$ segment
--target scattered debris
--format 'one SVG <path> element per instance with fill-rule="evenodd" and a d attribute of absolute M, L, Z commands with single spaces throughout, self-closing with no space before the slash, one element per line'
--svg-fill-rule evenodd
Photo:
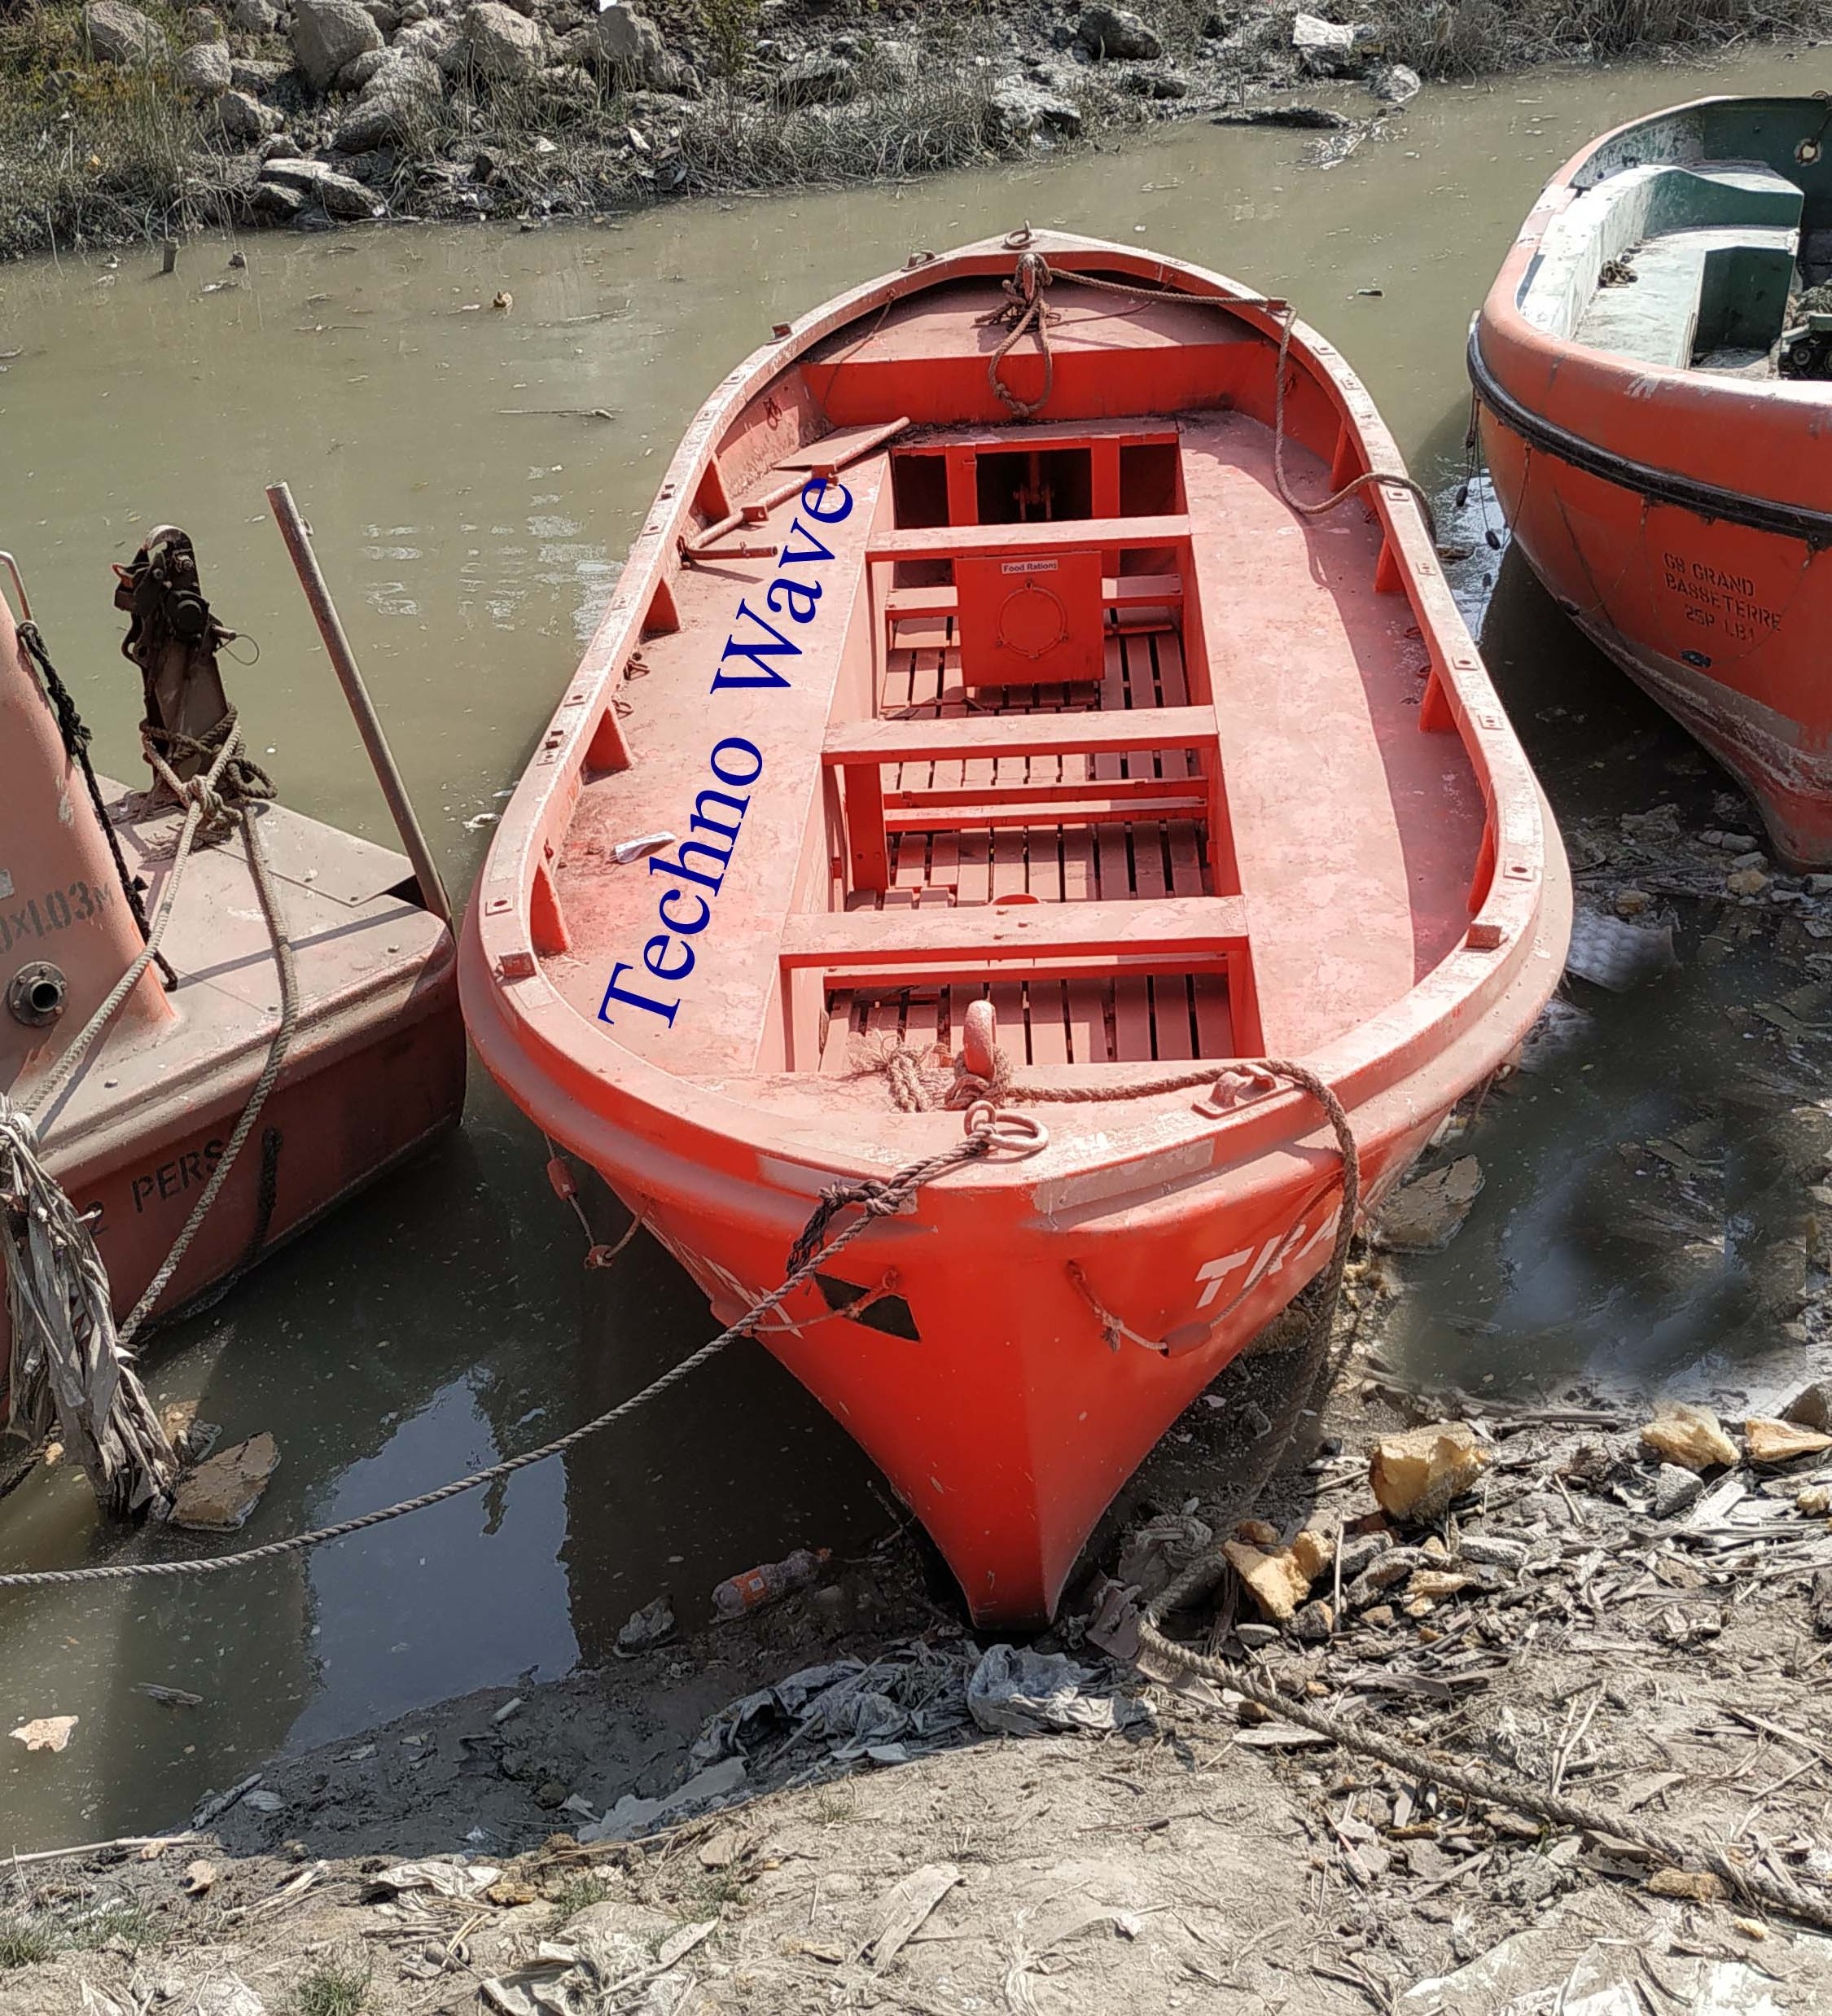
<path fill-rule="evenodd" d="M 1779 1465 L 1832 1449 L 1832 1434 L 1783 1420 L 1750 1418 L 1744 1423 L 1744 1446 L 1751 1462 L 1768 1466 Z"/>
<path fill-rule="evenodd" d="M 418 1891 L 427 1891 L 440 1896 L 463 1900 L 479 1895 L 496 1883 L 503 1874 L 501 1867 L 454 1856 L 400 1863 L 379 1871 L 374 1879 L 376 1894 L 392 1895 Z"/>
<path fill-rule="evenodd" d="M 1115 1731 L 1152 1720 L 1151 1709 L 1139 1699 L 1098 1683 L 1099 1676 L 1059 1653 L 1045 1654 L 1031 1649 L 999 1645 L 989 1647 L 975 1668 L 966 1689 L 967 1707 L 975 1725 L 988 1733 L 1029 1736 L 1041 1729 Z"/>
<path fill-rule="evenodd" d="M 615 1648 L 619 1657 L 634 1658 L 674 1637 L 678 1626 L 668 1597 L 660 1595 L 644 1607 L 635 1611 L 617 1633 Z"/>
<path fill-rule="evenodd" d="M 189 1863 L 184 1873 L 183 1887 L 186 1895 L 194 1897 L 204 1895 L 214 1886 L 217 1878 L 217 1866 L 206 1859 L 198 1858 Z"/>
<path fill-rule="evenodd" d="M 1672 924 L 1635 923 L 1580 907 L 1575 914 L 1567 962 L 1567 971 L 1614 993 L 1626 993 L 1678 966 Z"/>
<path fill-rule="evenodd" d="M 719 1583 L 711 1593 L 713 1612 L 718 1619 L 730 1620 L 816 1584 L 831 1558 L 830 1549 L 797 1549 L 781 1561 L 764 1565 Z"/>
<path fill-rule="evenodd" d="M 873 1973 L 883 1973 L 953 1887 L 962 1882 L 962 1872 L 955 1863 L 925 1864 L 900 1879 L 879 1900 L 873 1928 L 855 1949 L 854 1959 L 869 1959 Z"/>
<path fill-rule="evenodd" d="M 201 1532 L 228 1532 L 240 1529 L 258 1505 L 279 1462 L 279 1451 L 272 1434 L 264 1432 L 213 1455 L 179 1479 L 169 1519 L 177 1527 Z"/>
<path fill-rule="evenodd" d="M 203 1704 L 204 1696 L 184 1689 L 151 1682 L 134 1683 L 134 1690 L 163 1705 L 182 1707 L 196 1707 Z"/>

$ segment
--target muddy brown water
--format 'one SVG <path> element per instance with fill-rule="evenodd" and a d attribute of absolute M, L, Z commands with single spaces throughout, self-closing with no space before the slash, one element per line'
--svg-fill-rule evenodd
<path fill-rule="evenodd" d="M 387 821 L 261 495 L 283 476 L 299 496 L 445 873 L 467 887 L 498 804 L 574 663 L 686 419 L 769 325 L 927 246 L 975 239 L 1028 218 L 1190 256 L 1291 297 L 1362 373 L 1422 476 L 1453 484 L 1468 405 L 1462 358 L 1467 320 L 1545 176 L 1590 134 L 1707 90 L 1806 91 L 1832 81 L 1823 55 L 1768 50 L 1725 65 L 1549 72 L 1422 95 L 1385 139 L 1322 172 L 1304 136 L 1190 126 L 1102 154 L 897 187 L 669 208 L 604 229 L 401 230 L 283 237 L 191 243 L 169 278 L 145 250 L 0 269 L 0 426 L 7 476 L 0 543 L 20 554 L 42 626 L 115 774 L 131 774 L 138 682 L 121 658 L 108 568 L 162 519 L 191 529 L 218 614 L 246 637 L 231 690 L 290 803 L 385 840 Z M 164 1826 L 279 1747 L 324 1742 L 462 1690 L 546 1677 L 607 1656 L 618 1623 L 659 1591 L 697 1618 L 716 1580 L 802 1543 L 857 1551 L 893 1523 L 884 1489 L 847 1440 L 759 1349 L 739 1348 L 631 1427 L 554 1464 L 305 1558 L 200 1583 L 145 1583 L 0 1597 L 0 1726 L 55 1712 L 81 1718 L 61 1756 L 0 1744 L 0 1852 Z M 546 1187 L 539 1139 L 476 1079 L 463 1132 L 278 1257 L 226 1302 L 153 1346 L 151 1383 L 238 1435 L 271 1428 L 283 1463 L 248 1537 L 265 1538 L 387 1502 L 559 1432 L 656 1372 L 708 1334 L 699 1296 L 651 1243 L 636 1242 L 608 1278 L 583 1273 L 580 1229 Z M 1670 1280 L 1608 1230 L 1619 1140 L 1679 1124 L 1725 1067 L 1727 991 L 1766 984 L 1745 966 L 1679 973 L 1655 997 L 1584 997 L 1597 1020 L 1589 1049 L 1515 1094 L 1480 1137 L 1490 1183 L 1462 1239 L 1425 1265 L 1411 1350 L 1422 1365 L 1466 1380 L 1516 1382 L 1599 1364 L 1650 1370 L 1729 1352 L 1769 1365 L 1773 1335 Z M 1473 594 L 1497 590 L 1484 642 L 1562 817 L 1609 816 L 1676 796 L 1703 818 L 1725 781 L 1576 638 L 1518 569 L 1482 550 L 1467 570 Z M 0 1565 L 13 1569 L 132 1558 L 148 1543 L 100 1531 L 78 1480 L 37 1477 L 0 1508 Z M 200 1707 L 166 1707 L 135 1690 L 148 1681 L 202 1694 Z"/>

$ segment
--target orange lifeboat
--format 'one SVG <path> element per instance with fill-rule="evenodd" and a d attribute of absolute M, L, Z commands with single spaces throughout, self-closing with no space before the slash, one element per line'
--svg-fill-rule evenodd
<path fill-rule="evenodd" d="M 830 1185 L 883 1180 L 988 1124 L 951 1099 L 994 1100 L 1001 1153 L 939 1175 L 791 1294 L 756 1334 L 864 1445 L 940 1546 L 982 1624 L 1045 1619 L 1099 1514 L 1168 1424 L 1330 1260 L 1345 1168 L 1312 1093 L 1236 1066 L 1269 1054 L 1299 1061 L 1346 1111 L 1367 1197 L 1397 1179 L 1456 1099 L 1510 1056 L 1562 972 L 1571 895 L 1558 840 L 1436 564 L 1429 534 L 1370 399 L 1331 349 L 1275 305 L 1200 268 L 1077 237 L 1028 232 L 913 262 L 787 325 L 725 380 L 687 428 L 603 620 L 503 817 L 460 936 L 460 993 L 482 1061 L 542 1129 L 595 1167 L 730 1323 L 786 1277 L 791 1249 Z"/>
<path fill-rule="evenodd" d="M 160 951 L 107 1018 L 97 1015 L 129 976 L 174 887 L 182 809 L 160 788 L 134 791 L 89 772 L 83 734 L 40 637 L 18 568 L 2 554 L 17 612 L 0 593 L 0 1113 L 82 1216 L 106 1269 L 114 1317 L 125 1319 L 147 1296 L 193 1214 L 274 1054 L 283 1001 L 278 952 L 247 849 L 233 833 L 197 847 L 183 863 Z M 197 1302 L 459 1117 L 466 1069 L 451 931 L 425 907 L 405 859 L 273 803 L 251 802 L 291 962 L 296 1015 L 278 1076 L 214 1202 L 139 1320 L 165 1318 Z M 143 655 L 151 739 L 181 779 L 201 769 L 199 737 L 223 715 L 211 620 L 183 535 L 163 528 L 122 576 L 116 598 L 152 642 Z M 0 1425 L 30 1435 L 10 1373 L 11 1320 L 0 1307 Z M 24 1198 L 0 1188 L 0 1209 L 18 1216 Z M 174 620 L 154 633 L 161 607 Z"/>
<path fill-rule="evenodd" d="M 1824 676 L 1825 641 L 1832 626 L 1832 475 L 1822 449 L 1832 399 L 1832 119 L 1824 98 L 1703 99 L 1623 126 L 1592 143 L 1559 171 L 1529 214 L 1479 315 L 1468 350 L 1484 445 L 1502 511 L 1527 561 L 1574 623 L 1736 775 L 1757 802 L 1777 853 L 1799 866 L 1832 864 L 1832 690 Z"/>

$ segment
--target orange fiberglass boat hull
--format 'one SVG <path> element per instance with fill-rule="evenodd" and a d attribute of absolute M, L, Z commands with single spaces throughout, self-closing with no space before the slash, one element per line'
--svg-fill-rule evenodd
<path fill-rule="evenodd" d="M 421 905 L 409 864 L 398 855 L 274 804 L 255 806 L 294 953 L 299 1016 L 289 1054 L 256 1128 L 150 1316 L 169 1318 L 227 1281 L 459 1119 L 467 1069 L 451 931 Z M 242 840 L 235 836 L 191 854 L 163 946 L 177 984 L 148 970 L 64 1085 L 33 1116 L 41 1159 L 90 1225 L 118 1321 L 134 1308 L 173 1247 L 266 1063 L 279 1016 L 276 959 Z M 103 829 L 2 595 L 0 601 L 0 1093 L 28 1102 L 142 948 Z M 142 794 L 102 779 L 101 797 L 129 874 L 141 882 L 149 915 L 156 915 L 169 887 L 179 812 L 145 807 Z M 0 1300 L 0 1422 L 5 1418 L 11 1326 Z"/>
<path fill-rule="evenodd" d="M 1706 99 L 1619 127 L 1577 154 L 1549 183 L 1525 221 L 1477 318 L 1468 352 L 1484 451 L 1507 524 L 1537 576 L 1584 633 L 1716 756 L 1755 798 L 1778 853 L 1796 866 L 1832 864 L 1832 681 L 1825 677 L 1825 641 L 1832 628 L 1832 467 L 1825 452 L 1832 383 L 1776 375 L 1793 288 L 1832 274 L 1832 167 L 1822 99 Z"/>
<path fill-rule="evenodd" d="M 1176 1415 L 1328 1260 L 1342 1187 L 1335 1140 L 1308 1098 L 1282 1086 L 1217 1107 L 1202 1088 L 1130 1098 L 1142 1082 L 1266 1054 L 1304 1059 L 1348 1107 L 1370 1191 L 1396 1178 L 1457 1098 L 1509 1056 L 1560 975 L 1571 900 L 1562 852 L 1406 492 L 1376 484 L 1326 518 L 1303 519 L 1281 501 L 1271 464 L 1280 311 L 1212 273 L 1094 240 L 1041 233 L 922 259 L 803 317 L 732 373 L 690 425 L 592 644 L 502 819 L 460 937 L 460 992 L 482 1061 L 544 1130 L 595 1166 L 730 1321 L 785 1276 L 790 1247 L 830 1184 L 884 1176 L 962 1140 L 962 1113 L 900 1107 L 890 1074 L 940 1084 L 989 1001 L 1021 1112 L 1028 1086 L 1060 1089 L 1041 1153 L 984 1159 L 931 1181 L 760 1327 L 762 1341 L 853 1433 L 936 1538 L 983 1624 L 1045 1619 L 1100 1512 Z M 1326 344 L 1295 329 L 1286 409 L 1288 476 L 1308 497 L 1399 460 L 1367 395 Z M 1034 418 L 1018 425 L 988 373 L 1020 255 L 1048 261 L 1047 360 L 1030 324 L 997 373 Z"/>

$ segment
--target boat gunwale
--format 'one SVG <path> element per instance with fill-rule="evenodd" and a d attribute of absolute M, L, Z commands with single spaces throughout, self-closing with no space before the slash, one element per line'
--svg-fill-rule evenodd
<path fill-rule="evenodd" d="M 842 1134 L 843 1118 L 784 1112 L 638 1056 L 564 998 L 532 956 L 531 901 L 537 865 L 556 853 L 576 804 L 586 750 L 608 708 L 680 537 L 695 532 L 691 502 L 715 445 L 754 398 L 830 336 L 885 305 L 957 280 L 1006 277 L 1019 248 L 1221 302 L 1263 343 L 1277 344 L 1284 323 L 1281 306 L 1208 269 L 1079 234 L 1036 231 L 1020 243 L 988 238 L 870 280 L 800 317 L 727 375 L 689 423 L 602 620 L 503 814 L 464 918 L 459 990 L 480 1058 L 550 1134 L 576 1142 L 576 1099 L 602 1124 L 753 1182 L 766 1155 L 777 1181 L 788 1164 L 804 1168 L 812 1188 L 837 1171 L 877 1174 L 953 1129 L 955 1115 L 907 1115 L 901 1142 Z M 1422 636 L 1444 703 L 1483 795 L 1496 866 L 1469 933 L 1405 993 L 1306 1058 L 1351 1108 L 1416 1073 L 1456 1035 L 1510 995 L 1531 961 L 1548 956 L 1560 912 L 1547 887 L 1567 879 L 1563 854 L 1530 769 L 1444 578 L 1418 501 L 1396 481 L 1366 489 Z M 997 1185 L 1151 1159 L 1191 1140 L 1220 1137 L 1216 1166 L 1313 1135 L 1315 1115 L 1304 1095 L 1284 1092 L 1221 1115 L 1115 1106 L 1107 1129 L 1058 1140 L 1038 1159 L 979 1164 L 950 1181 Z M 1288 338 L 1291 358 L 1326 394 L 1371 469 L 1403 476 L 1403 462 L 1370 396 L 1331 344 L 1295 318 Z M 1102 1082 L 1117 1090 L 1162 1068 L 1109 1069 Z M 1497 1062 L 1523 1031 L 1512 1031 L 1495 1047 Z"/>
<path fill-rule="evenodd" d="M 1705 419 L 1704 407 L 1716 409 L 1707 438 L 1730 423 L 1729 401 L 1742 430 L 1779 416 L 1773 432 L 1794 437 L 1805 418 L 1824 412 L 1832 387 L 1809 380 L 1748 380 L 1624 356 L 1538 327 L 1527 319 L 1523 304 L 1548 230 L 1587 191 L 1576 180 L 1597 155 L 1627 135 L 1717 104 L 1747 103 L 1780 106 L 1817 103 L 1805 95 L 1712 94 L 1628 121 L 1593 138 L 1553 173 L 1527 213 L 1471 325 L 1466 358 L 1475 394 L 1501 422 L 1573 467 L 1704 516 L 1803 539 L 1817 550 L 1832 543 L 1832 513 L 1803 498 L 1760 495 L 1611 446 L 1553 418 L 1562 377 L 1580 376 L 1612 414 L 1648 422 L 1648 431 L 1672 441 L 1688 438 L 1685 421 Z M 1745 467 L 1786 469 L 1788 461 L 1764 453 L 1744 454 Z M 1534 423 L 1532 432 L 1491 395 L 1497 392 Z M 1532 403 L 1528 385 L 1543 401 L 1543 410 Z M 1796 466 L 1810 476 L 1810 461 L 1802 457 Z"/>

